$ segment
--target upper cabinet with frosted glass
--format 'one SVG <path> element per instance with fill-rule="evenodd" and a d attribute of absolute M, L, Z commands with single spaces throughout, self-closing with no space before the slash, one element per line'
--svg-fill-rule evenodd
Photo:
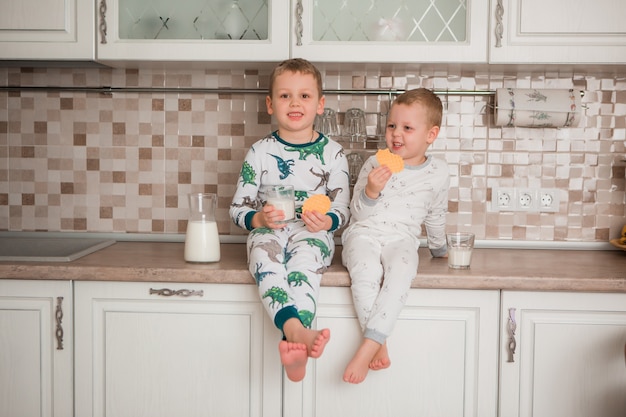
<path fill-rule="evenodd" d="M 402 63 L 443 62 L 487 62 L 488 40 L 488 2 L 483 0 L 298 0 L 292 2 L 295 28 L 292 37 L 292 56 L 304 57 L 317 62 L 379 62 Z"/>
<path fill-rule="evenodd" d="M 289 8 L 286 2 L 278 0 L 186 0 L 182 2 L 167 0 L 97 0 L 97 60 L 105 62 L 127 62 L 144 61 L 170 62 L 213 61 L 275 61 L 287 58 L 289 51 Z"/>
<path fill-rule="evenodd" d="M 98 0 L 96 47 L 98 60 L 107 63 L 119 62 L 125 65 L 137 61 L 174 62 L 230 61 L 249 62 L 277 61 L 291 57 L 303 57 L 316 62 L 487 62 L 488 38 L 488 5 L 486 1 L 466 0 L 192 0 L 177 3 L 169 0 Z"/>

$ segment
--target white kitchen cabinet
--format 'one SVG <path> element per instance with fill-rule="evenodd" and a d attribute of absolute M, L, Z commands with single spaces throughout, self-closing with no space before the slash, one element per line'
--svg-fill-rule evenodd
<path fill-rule="evenodd" d="M 522 63 L 526 64 L 545 63 L 586 63 L 613 64 L 626 62 L 626 33 L 624 22 L 626 22 L 626 10 L 623 0 L 598 0 L 594 1 L 580 0 L 491 0 L 490 63 Z"/>
<path fill-rule="evenodd" d="M 94 27 L 94 20 L 95 12 L 94 1 L 84 0 L 0 0 L 0 59 L 7 60 L 93 60 L 95 56 Z"/>
<path fill-rule="evenodd" d="M 503 291 L 502 299 L 500 372 L 501 376 L 500 407 L 500 417 L 587 417 L 591 416 L 622 417 L 626 415 L 626 308 L 626 294 L 519 292 Z"/>
<path fill-rule="evenodd" d="M 232 61 L 239 62 L 275 62 L 291 57 L 301 57 L 316 62 L 349 62 L 410 63 L 435 62 L 486 62 L 488 47 L 488 4 L 482 1 L 446 0 L 435 2 L 424 0 L 379 0 L 371 2 L 365 7 L 361 1 L 307 0 L 279 1 L 275 0 L 232 0 L 192 1 L 176 6 L 166 0 L 147 2 L 143 0 L 100 0 L 97 21 L 97 60 L 114 65 L 126 65 L 143 62 L 175 63 Z M 259 24 L 259 10 L 267 11 L 267 17 L 262 30 L 255 30 L 254 26 Z M 223 12 L 225 6 L 237 13 Z"/>
<path fill-rule="evenodd" d="M 456 0 L 433 1 L 423 0 L 381 0 L 364 3 L 358 0 L 339 1 L 333 0 L 300 0 L 292 2 L 295 29 L 292 38 L 292 56 L 306 58 L 316 62 L 365 62 L 398 63 L 459 62 L 486 62 L 488 47 L 488 5 L 486 1 Z"/>
<path fill-rule="evenodd" d="M 126 65 L 136 62 L 187 63 L 191 62 L 218 61 L 261 62 L 282 60 L 289 57 L 289 4 L 280 0 L 224 0 L 173 2 L 166 0 L 155 1 L 135 0 L 99 0 L 97 40 L 97 59 L 101 62 Z"/>
<path fill-rule="evenodd" d="M 246 416 L 280 416 L 282 370 L 277 349 L 281 336 L 268 318 L 259 300 L 256 287 L 248 285 L 105 282 L 75 282 L 76 335 L 76 394 L 75 417 Z"/>
<path fill-rule="evenodd" d="M 341 381 L 345 366 L 360 343 L 361 331 L 353 309 L 350 289 L 323 287 L 319 298 L 316 328 L 328 327 L 331 331 L 331 338 L 321 358 L 309 361 L 306 379 L 300 383 L 285 382 L 284 403 L 284 415 L 292 417 L 331 416 L 386 417 L 420 416 L 429 417 L 488 417 L 497 415 L 497 374 L 499 291 L 447 290 L 411 290 L 405 307 L 388 343 L 392 363 L 389 369 L 377 371 L 370 371 L 365 381 L 357 386 Z"/>
<path fill-rule="evenodd" d="M 0 417 L 65 417 L 73 415 L 73 361 L 72 296 L 71 281 L 0 280 Z"/>

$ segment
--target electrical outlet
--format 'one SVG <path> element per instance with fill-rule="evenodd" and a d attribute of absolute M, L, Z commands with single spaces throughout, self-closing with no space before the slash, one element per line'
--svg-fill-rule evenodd
<path fill-rule="evenodd" d="M 558 189 L 512 188 L 503 188 L 493 187 L 492 194 L 491 211 L 518 211 L 541 212 L 559 212 L 559 198 Z"/>
<path fill-rule="evenodd" d="M 515 211 L 515 196 L 514 189 L 510 188 L 492 188 L 492 211 Z"/>
<path fill-rule="evenodd" d="M 557 189 L 540 189 L 538 193 L 538 210 L 542 212 L 559 212 L 559 198 Z"/>
<path fill-rule="evenodd" d="M 521 211 L 533 211 L 536 207 L 536 197 L 537 193 L 536 190 L 530 189 L 516 189 L 516 197 L 517 209 Z"/>

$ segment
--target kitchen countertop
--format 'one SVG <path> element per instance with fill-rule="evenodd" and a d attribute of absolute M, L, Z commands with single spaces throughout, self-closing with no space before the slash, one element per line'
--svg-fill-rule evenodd
<path fill-rule="evenodd" d="M 432 258 L 427 248 L 419 248 L 420 261 L 417 277 L 411 287 L 419 288 L 474 289 L 618 292 L 626 293 L 626 251 L 604 250 L 545 250 L 523 249 L 474 249 L 470 270 L 452 270 L 447 267 L 447 260 L 443 258 Z M 170 242 L 119 242 L 69 263 L 0 261 L 0 278 L 17 279 L 81 280 L 90 281 L 106 280 L 111 281 L 255 284 L 247 269 L 244 244 L 221 244 L 221 262 L 204 264 L 189 264 L 183 260 L 184 243 Z M 322 286 L 350 286 L 349 277 L 340 260 L 341 246 L 338 246 L 333 263 L 323 276 Z"/>

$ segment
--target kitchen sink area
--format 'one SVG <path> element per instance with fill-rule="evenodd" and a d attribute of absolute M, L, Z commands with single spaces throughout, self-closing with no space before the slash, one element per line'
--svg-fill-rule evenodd
<path fill-rule="evenodd" d="M 0 237 L 0 261 L 58 262 L 70 262 L 109 246 L 115 243 L 115 240 L 83 237 L 21 237 L 10 236 L 6 237 Z"/>

